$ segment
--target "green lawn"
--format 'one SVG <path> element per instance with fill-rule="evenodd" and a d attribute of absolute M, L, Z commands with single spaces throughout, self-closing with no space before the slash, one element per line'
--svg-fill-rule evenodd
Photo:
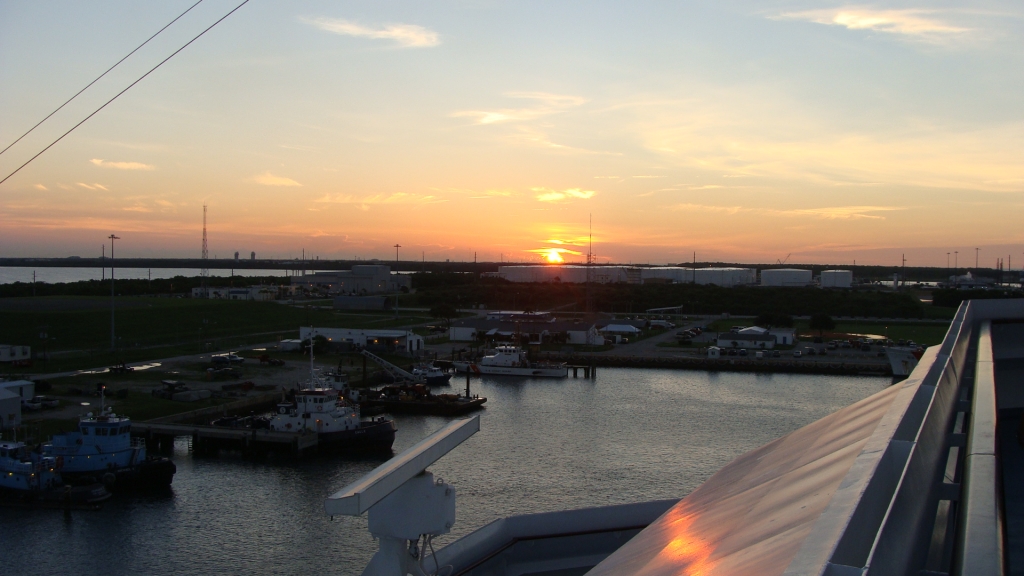
<path fill-rule="evenodd" d="M 115 320 L 118 353 L 110 352 L 110 312 L 108 299 L 87 297 L 5 298 L 0 311 L 0 342 L 33 346 L 33 353 L 46 349 L 52 358 L 49 362 L 37 362 L 32 369 L 17 369 L 18 372 L 46 372 L 82 367 L 96 367 L 113 363 L 118 359 L 130 362 L 212 350 L 223 350 L 244 345 L 296 337 L 300 326 L 359 328 L 391 328 L 430 321 L 425 314 L 402 314 L 396 319 L 393 312 L 338 313 L 328 308 L 290 305 L 280 303 L 145 297 L 117 298 Z M 45 331 L 46 341 L 40 337 Z"/>

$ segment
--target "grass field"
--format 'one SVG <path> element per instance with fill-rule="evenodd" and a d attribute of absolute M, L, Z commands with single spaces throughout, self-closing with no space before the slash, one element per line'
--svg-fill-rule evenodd
<path fill-rule="evenodd" d="M 929 323 L 903 323 L 891 322 L 887 323 L 871 322 L 837 322 L 834 330 L 826 332 L 825 338 L 841 338 L 847 335 L 866 335 L 887 336 L 894 340 L 912 340 L 919 344 L 934 345 L 941 343 L 949 327 L 949 324 Z M 748 326 L 752 324 L 753 319 L 730 319 L 714 321 L 709 327 L 713 331 L 726 331 L 735 326 Z M 818 335 L 818 331 L 810 329 L 807 321 L 799 320 L 794 323 L 798 334 L 802 338 L 810 338 Z"/>
<path fill-rule="evenodd" d="M 118 298 L 115 307 L 117 354 L 110 352 L 110 312 L 108 299 L 85 297 L 53 297 L 49 298 L 6 298 L 0 310 L 0 342 L 32 346 L 34 352 L 46 350 L 51 358 L 48 362 L 38 362 L 30 369 L 19 368 L 18 372 L 45 372 L 106 365 L 121 359 L 127 362 L 214 350 L 222 350 L 243 345 L 296 337 L 300 326 L 359 328 L 390 328 L 431 321 L 424 313 L 405 313 L 396 318 L 393 312 L 339 313 L 326 306 L 287 305 L 283 303 L 142 297 Z"/>

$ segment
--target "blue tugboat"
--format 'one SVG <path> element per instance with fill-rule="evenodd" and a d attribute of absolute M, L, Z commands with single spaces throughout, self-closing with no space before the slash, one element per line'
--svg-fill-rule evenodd
<path fill-rule="evenodd" d="M 37 454 L 30 452 L 25 444 L 20 442 L 0 441 L 0 504 L 9 505 L 65 505 L 70 506 L 93 505 L 108 498 L 110 494 L 102 484 L 94 483 L 88 486 L 65 486 L 60 471 L 60 459 L 52 457 L 41 457 Z"/>
<path fill-rule="evenodd" d="M 53 435 L 50 441 L 40 446 L 42 456 L 56 458 L 62 465 L 60 470 L 64 480 L 78 483 L 100 481 L 110 489 L 139 488 L 158 488 L 170 486 L 176 470 L 175 464 L 167 458 L 147 456 L 144 439 L 130 437 L 131 423 L 129 418 L 117 415 L 108 409 L 102 411 L 96 416 L 90 413 L 80 419 L 78 431 Z"/>

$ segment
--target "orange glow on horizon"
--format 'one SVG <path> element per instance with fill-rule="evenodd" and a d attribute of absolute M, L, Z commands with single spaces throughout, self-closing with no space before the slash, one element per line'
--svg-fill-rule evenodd
<path fill-rule="evenodd" d="M 556 249 L 552 249 L 546 253 L 546 259 L 548 263 L 555 264 L 564 263 L 564 260 Z"/>

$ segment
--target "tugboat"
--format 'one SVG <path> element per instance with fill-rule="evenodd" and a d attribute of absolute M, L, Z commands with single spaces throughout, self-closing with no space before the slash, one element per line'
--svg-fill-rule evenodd
<path fill-rule="evenodd" d="M 395 438 L 396 427 L 393 421 L 382 417 L 367 421 L 361 420 L 359 406 L 346 401 L 337 387 L 331 385 L 318 376 L 313 366 L 313 357 L 310 353 L 310 381 L 294 392 L 293 401 L 278 404 L 276 413 L 269 420 L 269 430 L 299 433 L 318 433 L 318 447 L 343 452 L 390 452 Z"/>
<path fill-rule="evenodd" d="M 96 483 L 84 486 L 65 486 L 60 471 L 62 462 L 60 458 L 41 456 L 29 451 L 26 445 L 20 442 L 0 441 L 0 504 L 30 506 L 38 505 L 91 506 L 109 498 L 110 494 L 102 484 Z"/>
<path fill-rule="evenodd" d="M 62 464 L 61 473 L 65 480 L 84 482 L 99 480 L 110 489 L 133 488 L 158 488 L 170 486 L 176 470 L 175 464 L 166 457 L 147 457 L 144 438 L 131 438 L 131 422 L 129 418 L 115 414 L 108 408 L 104 409 L 101 404 L 100 414 L 94 416 L 91 412 L 80 418 L 78 431 L 53 435 L 50 442 L 40 445 L 42 456 L 58 458 Z"/>
<path fill-rule="evenodd" d="M 518 346 L 505 345 L 496 347 L 494 354 L 485 356 L 478 362 L 456 361 L 451 364 L 459 372 L 469 372 L 476 375 L 507 375 L 512 376 L 564 378 L 568 376 L 568 366 L 564 363 L 532 363 L 528 360 L 526 352 Z"/>

